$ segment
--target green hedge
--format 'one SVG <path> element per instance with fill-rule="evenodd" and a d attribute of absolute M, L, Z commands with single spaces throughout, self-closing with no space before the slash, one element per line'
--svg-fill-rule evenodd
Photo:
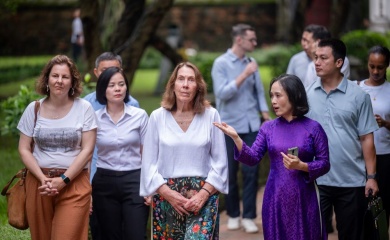
<path fill-rule="evenodd" d="M 8 83 L 15 81 L 20 81 L 33 76 L 38 76 L 47 62 L 51 57 L 49 56 L 33 56 L 31 57 L 0 57 L 0 84 Z"/>
<path fill-rule="evenodd" d="M 356 30 L 347 33 L 340 38 L 345 44 L 347 48 L 347 54 L 356 57 L 364 63 L 367 63 L 368 51 L 370 48 L 376 45 L 380 45 L 384 46 L 389 47 L 389 41 L 387 37 L 383 34 L 366 30 Z M 363 65 L 366 66 L 366 64 Z"/>

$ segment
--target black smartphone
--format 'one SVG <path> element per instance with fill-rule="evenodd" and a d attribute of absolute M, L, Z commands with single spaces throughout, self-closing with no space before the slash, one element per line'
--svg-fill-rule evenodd
<path fill-rule="evenodd" d="M 288 149 L 288 154 L 295 155 L 293 156 L 298 156 L 298 147 L 293 147 Z"/>

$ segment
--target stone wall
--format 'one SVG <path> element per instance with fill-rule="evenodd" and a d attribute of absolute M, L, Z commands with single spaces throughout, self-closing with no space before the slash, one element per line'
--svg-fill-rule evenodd
<path fill-rule="evenodd" d="M 264 4 L 239 4 L 213 5 L 209 6 L 203 5 L 175 5 L 163 20 L 157 32 L 158 35 L 165 37 L 168 34 L 166 30 L 170 24 L 174 23 L 180 27 L 184 44 L 189 47 L 194 47 L 200 50 L 207 51 L 223 51 L 231 45 L 231 37 L 230 39 L 231 26 L 237 23 L 247 23 L 253 25 L 256 29 L 259 45 L 274 43 L 276 39 L 276 5 L 272 3 Z M 70 50 L 70 39 L 73 8 L 67 7 L 44 7 L 42 8 L 25 8 L 19 9 L 17 13 L 0 16 L 0 55 L 39 55 L 46 54 L 50 55 L 62 53 L 68 54 Z"/>

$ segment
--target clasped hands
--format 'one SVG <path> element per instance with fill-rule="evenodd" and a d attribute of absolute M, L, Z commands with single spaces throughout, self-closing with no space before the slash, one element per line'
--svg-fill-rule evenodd
<path fill-rule="evenodd" d="M 65 184 L 62 179 L 61 177 L 57 177 L 53 178 L 44 178 L 41 182 L 42 186 L 38 187 L 38 189 L 41 195 L 54 196 L 58 195 L 60 190 L 65 186 Z"/>
<path fill-rule="evenodd" d="M 200 191 L 194 195 L 189 199 L 188 199 L 183 196 L 178 192 L 171 190 L 169 194 L 165 194 L 168 196 L 163 196 L 172 206 L 180 215 L 189 215 L 191 211 L 192 212 L 198 212 L 203 206 L 204 205 L 208 198 L 208 193 L 204 191 Z"/>

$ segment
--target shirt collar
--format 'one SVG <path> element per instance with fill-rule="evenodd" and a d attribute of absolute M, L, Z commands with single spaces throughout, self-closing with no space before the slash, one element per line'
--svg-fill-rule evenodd
<path fill-rule="evenodd" d="M 233 62 L 239 61 L 250 62 L 249 57 L 245 55 L 242 61 L 237 55 L 235 55 L 232 51 L 230 47 L 227 51 L 227 55 L 232 62 Z"/>
<path fill-rule="evenodd" d="M 126 115 L 130 117 L 132 116 L 133 108 L 132 106 L 128 105 L 127 105 L 124 103 L 123 102 L 124 106 L 124 113 L 125 117 Z M 107 107 L 105 105 L 102 115 L 102 117 L 109 117 L 109 115 L 107 111 Z"/>
<path fill-rule="evenodd" d="M 347 83 L 348 79 L 344 76 L 342 80 L 336 88 L 335 91 L 337 88 L 337 90 L 342 92 L 345 93 L 347 89 L 348 81 Z M 319 78 L 314 84 L 314 89 L 318 89 L 319 88 L 323 89 L 321 80 Z"/>

